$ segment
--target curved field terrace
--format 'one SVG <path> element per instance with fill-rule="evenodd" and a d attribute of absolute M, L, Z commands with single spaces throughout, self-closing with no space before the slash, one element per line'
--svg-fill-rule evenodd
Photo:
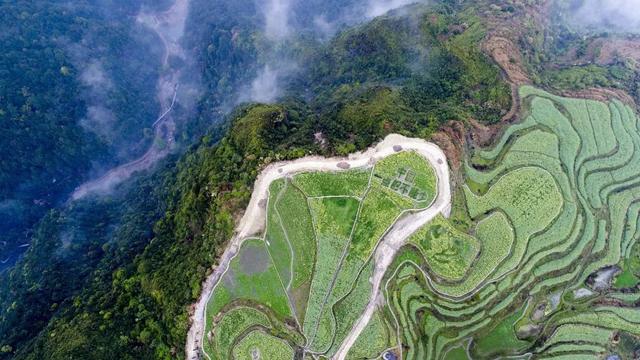
<path fill-rule="evenodd" d="M 348 159 L 305 159 L 268 168 L 258 180 L 252 201 L 220 268 L 211 276 L 209 295 L 202 302 L 204 324 L 200 334 L 203 352 L 208 359 L 549 359 L 628 359 L 640 354 L 640 244 L 640 123 L 632 108 L 616 100 L 605 102 L 560 97 L 528 86 L 521 87 L 522 121 L 508 127 L 492 148 L 474 149 L 466 159 L 453 205 L 445 157 L 437 147 L 419 140 L 390 136 L 376 148 Z"/>
<path fill-rule="evenodd" d="M 384 279 L 384 304 L 381 308 L 388 326 L 396 331 L 394 352 L 401 359 L 483 359 L 506 358 L 531 359 L 625 359 L 637 356 L 640 345 L 640 316 L 638 286 L 640 271 L 637 240 L 640 235 L 640 138 L 638 118 L 631 108 L 618 101 L 604 102 L 559 97 L 531 87 L 524 87 L 519 90 L 523 105 L 522 122 L 509 127 L 494 148 L 475 150 L 465 164 L 464 201 L 455 205 L 472 225 L 467 230 L 479 244 L 479 252 L 463 234 L 457 235 L 438 219 L 416 234 L 417 238 L 400 250 Z M 433 256 L 430 250 L 447 252 L 450 256 Z M 432 244 L 443 235 L 445 239 L 440 245 Z"/>

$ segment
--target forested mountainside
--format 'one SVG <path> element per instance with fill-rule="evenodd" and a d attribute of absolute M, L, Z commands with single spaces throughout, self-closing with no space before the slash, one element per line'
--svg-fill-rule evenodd
<path fill-rule="evenodd" d="M 248 201 L 255 176 L 270 162 L 312 154 L 341 155 L 365 148 L 391 132 L 429 138 L 444 127 L 447 135 L 458 127 L 477 128 L 495 123 L 494 134 L 512 105 L 508 64 L 522 65 L 531 75 L 532 83 L 565 91 L 604 85 L 629 91 L 638 70 L 616 71 L 624 62 L 602 63 L 599 78 L 559 56 L 558 48 L 579 49 L 586 37 L 575 35 L 565 38 L 546 37 L 546 23 L 537 20 L 545 1 L 535 1 L 535 17 L 519 1 L 436 1 L 393 11 L 389 14 L 369 13 L 363 1 L 297 1 L 287 37 L 274 40 L 257 1 L 193 1 L 183 43 L 195 58 L 199 88 L 194 114 L 184 114 L 177 137 L 183 148 L 161 161 L 154 170 L 138 174 L 111 192 L 63 204 L 69 192 L 85 178 L 142 153 L 152 138 L 145 135 L 160 110 L 154 98 L 159 61 L 154 46 L 131 35 L 147 33 L 133 20 L 142 5 L 164 8 L 171 4 L 130 3 L 101 7 L 90 1 L 72 5 L 46 2 L 2 2 L 0 27 L 7 29 L 0 38 L 4 52 L 0 59 L 0 118 L 11 136 L 0 136 L 0 205 L 1 244 L 32 244 L 16 266 L 0 274 L 0 359 L 114 359 L 183 359 L 190 307 L 200 295 L 201 284 L 220 255 Z M 500 35 L 514 40 L 523 57 L 512 54 L 498 66 L 483 43 L 506 18 L 511 26 Z M 97 96 L 114 114 L 113 139 L 92 131 L 82 124 Z M 102 80 L 101 70 L 112 84 L 92 92 L 91 83 Z M 81 59 L 72 58 L 77 45 L 104 44 L 81 49 Z M 256 90 L 277 92 L 277 98 L 254 96 Z M 464 149 L 464 134 L 453 140 Z M 261 88 L 274 76 L 279 84 Z M 460 226 L 468 219 L 453 216 Z M 486 133 L 474 133 L 482 141 Z M 18 23 L 24 31 L 15 34 Z"/>
<path fill-rule="evenodd" d="M 473 117 L 493 123 L 510 106 L 508 87 L 499 78 L 499 69 L 473 45 L 483 37 L 485 29 L 478 18 L 457 12 L 450 4 L 415 8 L 410 17 L 403 15 L 388 16 L 342 32 L 326 42 L 298 42 L 305 70 L 293 75 L 282 102 L 271 105 L 245 105 L 231 113 L 227 126 L 214 129 L 182 157 L 167 159 L 158 171 L 126 185 L 110 196 L 89 198 L 49 213 L 36 228 L 32 247 L 14 269 L 3 274 L 0 303 L 3 310 L 0 325 L 4 358 L 64 358 L 73 357 L 110 358 L 115 351 L 124 358 L 181 358 L 187 327 L 189 306 L 198 297 L 201 283 L 231 234 L 234 221 L 247 202 L 253 180 L 261 167 L 274 160 L 298 157 L 309 153 L 342 154 L 366 147 L 387 133 L 396 132 L 428 136 L 447 120 Z M 217 82 L 230 72 L 221 72 L 217 65 L 237 66 L 235 47 L 224 53 L 227 32 L 220 30 L 204 48 L 205 83 Z M 206 94 L 198 117 L 206 123 L 214 106 L 208 105 Z M 318 143 L 313 134 L 320 132 L 327 143 Z"/>
<path fill-rule="evenodd" d="M 30 243 L 30 227 L 50 208 L 59 204 L 80 181 L 118 162 L 126 160 L 143 152 L 151 139 L 146 133 L 159 109 L 153 95 L 158 69 L 155 57 L 147 57 L 160 51 L 148 39 L 152 35 L 130 17 L 140 8 L 140 2 L 132 1 L 117 6 L 84 1 L 73 3 L 34 1 L 5 1 L 0 4 L 0 47 L 3 51 L 0 57 L 0 118 L 3 134 L 0 138 L 0 200 L 0 260 L 9 265 L 15 261 L 16 246 Z"/>

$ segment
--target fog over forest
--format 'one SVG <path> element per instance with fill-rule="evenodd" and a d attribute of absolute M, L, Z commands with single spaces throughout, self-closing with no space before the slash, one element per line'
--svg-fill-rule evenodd
<path fill-rule="evenodd" d="M 200 294 L 203 281 L 220 255 L 249 199 L 255 177 L 267 164 L 311 155 L 335 157 L 363 150 L 392 132 L 424 139 L 442 138 L 451 132 L 467 130 L 471 118 L 497 134 L 499 124 L 517 102 L 503 70 L 481 45 L 496 23 L 489 15 L 510 23 L 527 2 L 500 2 L 501 6 L 486 7 L 484 2 L 424 0 L 85 0 L 72 1 L 17 0 L 0 3 L 0 122 L 4 127 L 0 140 L 0 360 L 29 360 L 55 348 L 70 356 L 77 348 L 118 349 L 133 358 L 170 358 L 180 352 L 188 321 L 188 307 Z M 522 58 L 511 57 L 512 64 L 535 73 L 525 80 L 549 91 L 583 91 L 599 87 L 625 92 L 640 100 L 636 62 L 620 60 L 612 51 L 607 63 L 597 63 L 596 56 L 572 59 L 572 54 L 594 55 L 598 48 L 590 40 L 631 39 L 640 32 L 640 0 L 557 0 L 559 26 L 547 29 L 523 26 L 513 48 L 524 47 Z M 444 143 L 464 164 L 465 140 L 476 135 L 456 134 L 454 141 Z M 515 50 L 496 42 L 505 57 Z M 85 337 L 79 342 L 64 342 L 78 333 Z"/>
<path fill-rule="evenodd" d="M 571 2 L 573 9 L 571 13 L 570 22 L 579 26 L 584 26 L 602 31 L 625 32 L 640 32 L 640 0 L 579 0 Z"/>

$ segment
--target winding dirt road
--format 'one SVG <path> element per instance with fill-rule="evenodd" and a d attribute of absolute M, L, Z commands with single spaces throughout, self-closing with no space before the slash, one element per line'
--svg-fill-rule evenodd
<path fill-rule="evenodd" d="M 181 75 L 181 68 L 171 67 L 170 58 L 186 59 L 186 52 L 179 43 L 184 33 L 185 24 L 188 14 L 190 0 L 176 0 L 172 6 L 164 12 L 157 14 L 153 14 L 142 12 L 137 16 L 137 21 L 156 33 L 164 47 L 164 54 L 162 60 L 162 73 L 157 82 L 157 99 L 163 112 L 158 117 L 153 124 L 154 132 L 154 141 L 146 153 L 137 159 L 112 169 L 100 177 L 82 184 L 75 189 L 71 196 L 71 200 L 76 200 L 94 192 L 106 192 L 122 181 L 128 178 L 135 172 L 148 169 L 159 160 L 165 157 L 173 148 L 176 125 L 171 113 L 176 103 Z"/>
<path fill-rule="evenodd" d="M 373 290 L 366 308 L 341 345 L 333 358 L 339 360 L 345 359 L 349 351 L 372 317 L 378 304 L 383 303 L 381 292 L 381 282 L 389 266 L 392 262 L 397 252 L 406 242 L 409 237 L 423 226 L 429 222 L 440 213 L 448 218 L 451 208 L 451 195 L 449 171 L 444 155 L 438 147 L 440 154 L 425 149 L 420 152 L 420 147 L 415 149 L 428 159 L 436 170 L 438 182 L 438 191 L 437 196 L 433 204 L 425 210 L 407 215 L 396 222 L 380 241 L 374 255 L 375 267 L 373 275 L 370 280 Z M 413 148 L 404 144 L 405 148 Z"/>
<path fill-rule="evenodd" d="M 193 360 L 200 358 L 202 344 L 204 340 L 206 306 L 216 286 L 245 239 L 264 231 L 266 222 L 266 209 L 269 185 L 275 180 L 297 173 L 308 171 L 338 171 L 367 166 L 382 158 L 403 150 L 414 150 L 426 158 L 432 164 L 438 179 L 438 192 L 433 204 L 428 209 L 410 214 L 397 221 L 380 241 L 374 255 L 376 268 L 370 280 L 374 288 L 366 309 L 341 345 L 334 359 L 343 359 L 372 316 L 380 298 L 380 285 L 383 276 L 398 250 L 406 241 L 409 236 L 440 213 L 448 216 L 451 204 L 450 176 L 445 154 L 438 146 L 420 139 L 409 138 L 399 135 L 393 134 L 388 136 L 380 143 L 364 152 L 352 154 L 347 158 L 335 158 L 307 157 L 288 162 L 275 163 L 267 167 L 257 178 L 249 205 L 237 228 L 234 236 L 220 259 L 219 264 L 203 285 L 203 291 L 194 308 L 191 327 L 188 334 L 186 348 L 186 359 Z"/>

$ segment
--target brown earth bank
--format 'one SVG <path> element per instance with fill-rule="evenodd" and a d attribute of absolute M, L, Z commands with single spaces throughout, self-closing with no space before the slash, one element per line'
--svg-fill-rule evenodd
<path fill-rule="evenodd" d="M 508 82 L 514 85 L 522 85 L 531 83 L 531 80 L 525 70 L 523 63 L 522 56 L 518 48 L 513 42 L 513 41 L 503 37 L 495 35 L 489 35 L 482 45 L 482 50 L 495 61 L 496 64 L 501 68 L 505 75 Z"/>
<path fill-rule="evenodd" d="M 636 38 L 598 38 L 593 42 L 593 46 L 599 49 L 596 59 L 595 59 L 598 64 L 606 65 L 615 63 L 620 59 L 629 59 L 633 60 L 637 63 L 640 62 L 640 37 Z"/>
<path fill-rule="evenodd" d="M 459 169 L 466 149 L 471 146 L 488 146 L 492 144 L 502 131 L 505 126 L 518 121 L 521 107 L 518 91 L 520 86 L 533 83 L 526 68 L 522 50 L 518 44 L 523 43 L 531 43 L 530 34 L 547 23 L 551 1 L 547 0 L 522 1 L 516 0 L 505 1 L 501 0 L 485 1 L 480 0 L 477 5 L 487 31 L 486 35 L 480 47 L 483 53 L 491 59 L 500 69 L 503 78 L 511 88 L 511 107 L 498 123 L 492 125 L 482 124 L 474 119 L 468 119 L 464 124 L 460 122 L 450 122 L 441 127 L 440 131 L 432 136 L 432 140 L 438 144 L 445 152 L 454 173 Z"/>
<path fill-rule="evenodd" d="M 435 143 L 442 149 L 446 156 L 453 173 L 457 173 L 462 163 L 462 159 L 464 158 L 464 147 L 467 132 L 463 123 L 459 121 L 450 121 L 440 128 L 440 130 L 432 135 L 431 140 Z"/>
<path fill-rule="evenodd" d="M 612 65 L 621 62 L 632 61 L 636 67 L 640 64 L 640 36 L 608 35 L 597 36 L 586 39 L 587 44 L 584 51 L 578 52 L 578 47 L 572 47 L 563 55 L 557 58 L 558 65 L 571 65 L 576 66 L 592 64 L 605 65 Z"/>
<path fill-rule="evenodd" d="M 607 88 L 588 88 L 588 89 L 569 91 L 569 90 L 560 92 L 560 95 L 568 97 L 588 99 L 602 101 L 606 102 L 615 99 L 619 100 L 624 103 L 635 109 L 636 108 L 636 104 L 633 98 L 629 94 L 624 91 L 619 89 Z"/>
<path fill-rule="evenodd" d="M 498 0 L 487 6 L 488 10 L 484 12 L 484 22 L 487 28 L 487 34 L 481 46 L 483 53 L 492 59 L 502 72 L 503 78 L 511 87 L 512 106 L 496 125 L 486 125 L 472 119 L 467 121 L 469 146 L 490 146 L 501 133 L 504 126 L 518 121 L 521 105 L 518 90 L 520 86 L 533 83 L 524 61 L 525 44 L 535 43 L 533 36 L 549 25 L 550 13 L 552 4 L 551 0 L 528 1 L 526 5 L 521 1 L 511 1 L 507 2 Z M 629 59 L 640 64 L 640 37 L 607 37 L 596 38 L 589 46 L 590 61 L 603 65 L 610 65 L 622 59 Z M 636 103 L 628 93 L 620 89 L 606 88 L 589 88 L 581 90 L 552 91 L 562 96 L 603 101 L 619 100 L 635 109 Z M 446 141 L 442 138 L 452 135 L 448 123 L 434 138 L 446 152 L 449 146 L 446 142 L 457 143 L 453 136 Z M 458 153 L 452 154 L 452 167 L 458 163 L 463 154 L 457 145 Z"/>

